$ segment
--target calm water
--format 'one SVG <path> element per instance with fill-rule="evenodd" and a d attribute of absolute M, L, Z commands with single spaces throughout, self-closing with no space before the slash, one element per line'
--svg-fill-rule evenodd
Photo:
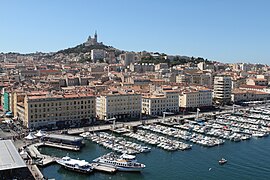
<path fill-rule="evenodd" d="M 116 174 L 109 174 L 101 172 L 95 172 L 89 175 L 84 175 L 74 172 L 69 171 L 56 164 L 45 167 L 42 171 L 45 176 L 50 178 L 54 178 L 58 180 L 75 180 L 94 179 L 99 180 L 103 179 L 122 180 L 137 180 L 142 179 L 157 180 L 192 179 L 243 179 L 247 180 L 252 179 L 270 179 L 270 137 L 259 139 L 253 139 L 237 143 L 226 141 L 224 145 L 210 148 L 201 147 L 193 144 L 192 150 L 182 151 L 168 152 L 153 146 L 151 153 L 141 154 L 137 155 L 138 161 L 144 163 L 147 167 L 140 173 L 117 172 Z M 67 153 L 73 158 L 77 158 L 84 159 L 90 162 L 95 158 L 110 151 L 90 141 L 86 141 L 86 146 L 79 152 L 68 151 L 52 148 L 42 148 L 41 150 L 43 153 L 60 157 L 67 155 Z M 228 163 L 222 166 L 218 165 L 218 160 L 224 157 L 228 160 Z"/>

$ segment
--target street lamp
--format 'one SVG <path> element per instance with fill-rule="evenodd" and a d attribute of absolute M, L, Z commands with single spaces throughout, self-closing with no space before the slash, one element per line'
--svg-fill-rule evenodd
<path fill-rule="evenodd" d="M 199 118 L 199 114 L 200 110 L 201 109 L 197 108 L 196 120 L 200 119 Z"/>
<path fill-rule="evenodd" d="M 166 114 L 169 115 L 173 115 L 175 113 L 169 112 L 163 112 L 163 121 L 162 122 L 166 121 L 165 120 L 165 116 Z"/>

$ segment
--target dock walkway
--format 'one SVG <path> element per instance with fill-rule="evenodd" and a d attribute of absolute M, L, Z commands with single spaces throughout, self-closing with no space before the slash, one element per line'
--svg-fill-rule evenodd
<path fill-rule="evenodd" d="M 43 145 L 43 143 L 35 143 L 37 144 L 33 144 L 28 147 L 28 151 L 30 156 L 33 158 L 40 159 L 39 163 L 38 164 L 38 165 L 43 166 L 45 166 L 54 162 L 55 162 L 56 158 L 54 157 L 53 157 L 46 155 L 42 154 L 38 151 L 38 147 Z"/>
<path fill-rule="evenodd" d="M 29 169 L 33 176 L 36 180 L 43 180 L 44 178 L 43 174 L 42 174 L 39 169 L 36 165 L 32 165 L 30 164 L 26 166 L 29 168 L 27 169 Z"/>

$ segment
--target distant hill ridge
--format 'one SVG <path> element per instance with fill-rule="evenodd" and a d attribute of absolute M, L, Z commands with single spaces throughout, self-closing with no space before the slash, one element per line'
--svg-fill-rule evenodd
<path fill-rule="evenodd" d="M 91 52 L 92 49 L 103 49 L 105 50 L 113 47 L 102 44 L 90 45 L 85 45 L 84 43 L 79 45 L 78 45 L 74 47 L 65 49 L 63 50 L 58 51 L 57 53 L 69 54 L 72 53 L 84 53 Z"/>

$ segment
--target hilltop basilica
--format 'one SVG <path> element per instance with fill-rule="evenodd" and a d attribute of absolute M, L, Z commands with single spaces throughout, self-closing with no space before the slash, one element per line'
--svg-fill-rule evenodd
<path fill-rule="evenodd" d="M 84 44 L 87 46 L 94 45 L 103 45 L 103 43 L 102 42 L 98 42 L 97 37 L 97 33 L 96 30 L 94 35 L 93 39 L 90 35 L 87 40 Z"/>

